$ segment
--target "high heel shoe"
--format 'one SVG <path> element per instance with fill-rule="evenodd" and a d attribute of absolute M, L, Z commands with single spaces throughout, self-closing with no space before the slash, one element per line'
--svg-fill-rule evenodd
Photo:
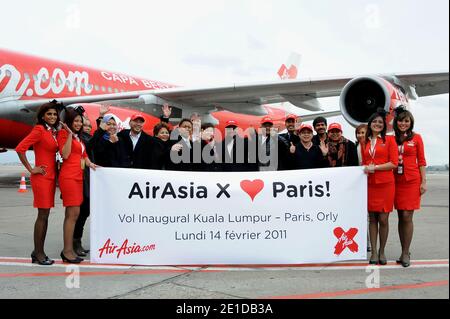
<path fill-rule="evenodd" d="M 369 259 L 369 264 L 377 264 L 378 262 L 378 256 L 376 254 L 372 254 L 370 260 Z M 374 257 L 376 258 L 373 258 Z"/>
<path fill-rule="evenodd" d="M 400 259 L 400 262 L 403 267 L 405 267 L 405 268 L 410 266 L 410 253 L 408 253 L 408 255 L 407 260 Z"/>
<path fill-rule="evenodd" d="M 51 265 L 55 262 L 52 260 L 47 256 L 46 255 L 43 261 L 40 261 L 37 257 L 33 251 L 31 254 L 31 257 L 32 263 L 36 263 L 40 265 L 44 265 L 46 266 Z"/>
<path fill-rule="evenodd" d="M 379 261 L 378 261 L 380 265 L 385 265 L 387 264 L 387 260 L 385 256 L 384 257 L 384 258 L 379 257 Z M 378 255 L 381 256 L 380 252 L 379 251 Z"/>
<path fill-rule="evenodd" d="M 396 260 L 397 265 L 398 264 L 402 264 L 402 261 L 401 256 L 400 258 Z M 410 251 L 408 254 L 408 255 L 410 259 L 411 254 Z"/>
<path fill-rule="evenodd" d="M 79 258 L 81 257 L 77 257 L 74 259 L 69 259 L 63 254 L 63 250 L 60 255 L 60 256 L 63 261 L 63 262 L 74 263 L 79 263 L 83 261 L 85 259 Z"/>

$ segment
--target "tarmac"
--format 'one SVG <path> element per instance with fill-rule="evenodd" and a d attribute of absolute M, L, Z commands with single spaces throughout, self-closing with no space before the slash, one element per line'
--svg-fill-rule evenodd
<path fill-rule="evenodd" d="M 51 211 L 46 242 L 46 253 L 57 262 L 51 266 L 41 266 L 31 263 L 30 254 L 33 247 L 33 229 L 37 211 L 32 205 L 33 197 L 27 177 L 28 193 L 17 193 L 21 175 L 24 170 L 22 166 L 0 166 L 0 299 L 39 299 L 43 298 L 56 299 L 64 298 L 73 299 L 233 299 L 245 300 L 252 299 L 325 299 L 329 298 L 360 299 L 449 299 L 449 172 L 443 174 L 428 174 L 428 190 L 422 201 L 422 209 L 414 214 L 414 234 L 411 250 L 411 267 L 405 268 L 395 263 L 401 252 L 397 229 L 398 218 L 395 212 L 390 215 L 390 232 L 386 250 L 388 265 L 369 267 L 365 261 L 335 263 L 331 264 L 236 266 L 207 266 L 197 267 L 163 266 L 156 267 L 105 265 L 90 264 L 88 258 L 78 266 L 62 263 L 59 256 L 62 246 L 62 227 L 64 212 L 58 190 L 56 197 L 56 207 Z M 88 222 L 83 240 L 84 246 L 89 246 L 89 227 Z"/>

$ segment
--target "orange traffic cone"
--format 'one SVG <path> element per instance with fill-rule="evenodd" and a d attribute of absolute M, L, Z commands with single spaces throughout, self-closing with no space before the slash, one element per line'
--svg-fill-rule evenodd
<path fill-rule="evenodd" d="M 18 191 L 20 193 L 25 193 L 29 191 L 26 188 L 25 173 L 22 173 L 22 175 L 19 188 Z"/>

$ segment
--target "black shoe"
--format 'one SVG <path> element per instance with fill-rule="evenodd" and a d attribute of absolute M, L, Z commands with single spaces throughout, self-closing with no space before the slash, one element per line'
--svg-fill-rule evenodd
<path fill-rule="evenodd" d="M 398 264 L 402 264 L 401 256 L 400 258 L 396 260 L 397 265 Z M 411 254 L 410 251 L 408 254 L 408 255 L 410 259 Z"/>
<path fill-rule="evenodd" d="M 374 258 L 374 259 L 371 258 L 375 256 L 372 254 L 370 261 L 369 259 L 369 264 L 377 264 L 378 262 L 378 258 Z M 378 257 L 377 255 L 376 257 Z"/>
<path fill-rule="evenodd" d="M 64 261 L 62 262 L 75 263 L 79 263 L 83 261 L 84 259 L 77 257 L 74 259 L 69 259 L 63 254 L 63 250 L 60 255 L 62 260 Z"/>
<path fill-rule="evenodd" d="M 83 250 L 81 244 L 81 239 L 73 239 L 73 249 L 76 254 L 81 257 L 86 257 L 86 255 Z"/>
<path fill-rule="evenodd" d="M 55 262 L 53 260 L 49 259 L 48 255 L 47 257 L 46 255 L 43 261 L 39 261 L 34 252 L 32 252 L 31 255 L 32 263 L 36 263 L 40 265 L 44 265 L 46 266 L 51 265 Z"/>
<path fill-rule="evenodd" d="M 73 247 L 74 251 L 78 256 L 85 257 L 88 255 L 86 254 L 90 251 L 83 248 L 81 243 L 81 239 L 75 239 L 74 237 L 73 242 Z"/>
<path fill-rule="evenodd" d="M 385 265 L 387 264 L 387 260 L 385 256 L 384 258 L 379 258 L 379 264 L 381 265 Z M 379 252 L 379 256 L 381 255 Z"/>

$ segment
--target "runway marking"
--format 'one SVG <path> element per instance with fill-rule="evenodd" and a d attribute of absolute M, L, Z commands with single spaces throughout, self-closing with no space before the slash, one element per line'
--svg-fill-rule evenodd
<path fill-rule="evenodd" d="M 447 286 L 449 285 L 449 281 L 447 280 L 440 281 L 428 282 L 417 284 L 408 284 L 388 286 L 377 288 L 371 288 L 348 290 L 330 292 L 312 293 L 296 295 L 279 296 L 267 297 L 261 297 L 261 299 L 313 299 L 333 297 L 366 294 L 373 293 L 388 292 L 397 290 L 410 289 L 417 289 L 430 287 Z"/>
<path fill-rule="evenodd" d="M 84 261 L 76 265 L 81 268 L 96 269 L 109 269 L 134 271 L 145 270 L 174 272 L 183 271 L 216 272 L 225 271 L 268 271 L 291 270 L 365 270 L 369 266 L 367 261 L 353 262 L 349 263 L 347 262 L 328 264 L 309 264 L 263 265 L 189 265 L 167 266 L 150 266 L 128 265 L 106 264 L 95 264 L 88 261 Z M 43 267 L 47 269 L 57 267 L 66 267 L 72 264 L 64 263 L 60 260 L 55 260 L 55 264 L 51 266 L 41 266 L 37 264 L 32 264 L 30 258 L 10 257 L 0 257 L 0 266 Z M 440 260 L 412 260 L 410 268 L 449 268 L 449 259 L 442 259 Z M 371 267 L 379 267 L 380 270 L 386 269 L 393 269 L 395 270 L 406 269 L 393 261 L 389 261 L 387 265 L 381 266 L 371 265 Z"/>
<path fill-rule="evenodd" d="M 127 275 L 144 275 L 153 274 L 176 273 L 184 273 L 191 272 L 188 270 L 183 270 L 140 270 L 126 271 L 128 270 L 120 271 L 106 271 L 80 272 L 79 275 L 82 276 L 104 276 Z M 71 272 L 53 272 L 49 273 L 0 273 L 0 278 L 25 277 L 58 277 L 67 276 L 71 274 Z"/>

